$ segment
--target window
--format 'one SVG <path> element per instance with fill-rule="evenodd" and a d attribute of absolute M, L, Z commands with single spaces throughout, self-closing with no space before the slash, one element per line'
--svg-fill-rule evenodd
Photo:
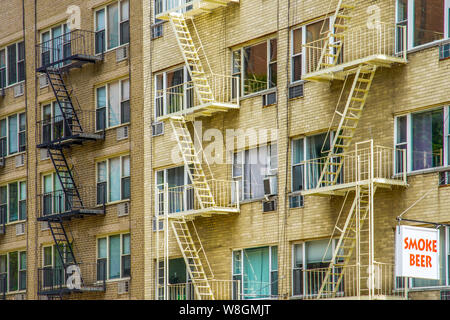
<path fill-rule="evenodd" d="M 329 31 L 329 21 L 328 19 L 302 26 L 291 31 L 291 83 L 295 83 L 302 80 L 302 76 L 306 73 L 306 54 L 305 49 L 303 45 L 319 40 L 325 37 L 322 33 Z M 308 61 L 310 63 L 314 61 Z"/>
<path fill-rule="evenodd" d="M 105 270 L 100 272 L 97 269 L 97 280 L 103 280 L 103 272 L 106 271 L 106 279 L 116 279 L 130 277 L 131 273 L 130 237 L 129 233 L 125 234 L 120 234 L 99 238 L 97 240 L 97 266 L 105 265 L 107 266 Z"/>
<path fill-rule="evenodd" d="M 406 150 L 407 172 L 439 167 L 448 165 L 449 161 L 448 142 L 449 144 L 449 128 L 447 119 L 448 115 L 448 107 L 442 107 L 426 111 L 414 113 L 396 117 L 395 122 L 395 131 L 396 163 L 395 165 L 397 173 L 403 172 L 403 158 L 400 150 Z"/>
<path fill-rule="evenodd" d="M 3 157 L 25 151 L 26 147 L 26 136 L 25 132 L 26 128 L 26 117 L 25 113 L 19 113 L 0 120 L 0 150 Z"/>
<path fill-rule="evenodd" d="M 128 79 L 111 83 L 96 89 L 96 130 L 102 130 L 130 122 L 130 84 Z"/>
<path fill-rule="evenodd" d="M 49 103 L 42 106 L 42 119 L 41 126 L 42 142 L 46 143 L 63 138 L 65 135 L 66 126 L 63 124 L 65 123 L 61 108 L 59 104 L 55 101 L 50 103 Z"/>
<path fill-rule="evenodd" d="M 264 178 L 277 174 L 278 163 L 277 144 L 269 144 L 269 145 L 238 152 L 233 154 L 233 162 L 232 177 L 234 181 L 238 181 L 240 190 L 241 199 L 258 199 L 264 197 Z"/>
<path fill-rule="evenodd" d="M 17 181 L 1 186 L 0 187 L 0 206 L 1 214 L 5 217 L 7 223 L 26 220 L 26 181 Z"/>
<path fill-rule="evenodd" d="M 41 31 L 41 63 L 43 66 L 51 64 L 51 63 L 61 61 L 65 58 L 71 56 L 71 51 L 70 30 L 68 24 L 62 24 L 45 31 Z M 69 63 L 70 61 L 66 62 Z"/>
<path fill-rule="evenodd" d="M 151 27 L 151 34 L 152 40 L 163 36 L 163 26 L 164 20 L 156 19 L 153 25 Z"/>
<path fill-rule="evenodd" d="M 309 270 L 328 268 L 333 256 L 335 249 L 336 242 L 334 239 L 329 246 L 329 239 L 320 240 L 301 243 L 293 245 L 292 283 L 292 295 L 294 296 L 313 295 L 319 292 L 325 273 L 320 273 L 322 277 L 312 274 L 308 274 Z M 340 272 L 337 269 L 334 273 Z"/>
<path fill-rule="evenodd" d="M 66 281 L 65 276 L 64 264 L 58 251 L 56 245 L 50 246 L 43 246 L 43 256 L 42 260 L 43 264 L 43 279 L 42 279 L 44 287 L 51 287 L 57 285 L 62 285 Z M 67 263 L 73 262 L 73 254 L 72 256 L 73 245 L 68 246 L 64 244 L 60 246 L 63 260 Z"/>
<path fill-rule="evenodd" d="M 241 291 L 243 299 L 258 299 L 276 297 L 278 296 L 278 263 L 277 246 L 271 247 L 253 248 L 233 251 L 232 260 L 233 258 L 233 280 L 240 280 L 241 286 Z M 237 291 L 234 287 L 234 299 L 238 298 L 236 295 Z"/>
<path fill-rule="evenodd" d="M 194 106 L 194 89 L 189 72 L 187 71 L 186 67 L 182 67 L 155 75 L 155 114 L 156 118 L 190 108 Z"/>
<path fill-rule="evenodd" d="M 258 44 L 250 46 L 234 51 L 232 55 L 233 59 L 232 64 L 232 76 L 238 76 L 241 80 L 242 92 L 246 95 L 272 88 L 277 86 L 277 39 L 270 39 Z"/>
<path fill-rule="evenodd" d="M 130 197 L 130 156 L 127 155 L 109 159 L 97 163 L 97 204 L 100 205 L 106 203 L 129 199 Z"/>
<path fill-rule="evenodd" d="M 322 172 L 323 165 L 319 164 L 306 163 L 303 161 L 326 157 L 327 155 L 326 151 L 330 150 L 330 146 L 334 135 L 333 131 L 328 135 L 325 133 L 292 140 L 292 185 L 292 192 L 295 192 L 315 188 Z"/>
<path fill-rule="evenodd" d="M 59 214 L 71 209 L 71 205 L 72 199 L 66 196 L 64 192 L 60 181 L 56 173 L 53 173 L 42 176 L 42 190 L 43 194 L 42 199 L 42 214 L 44 215 Z"/>
<path fill-rule="evenodd" d="M 16 292 L 26 290 L 26 271 L 27 267 L 26 256 L 26 251 L 15 251 L 0 255 L 0 280 L 2 276 L 6 278 L 5 282 L 0 281 L 0 292 Z M 6 285 L 6 288 L 3 287 Z"/>
<path fill-rule="evenodd" d="M 169 259 L 168 266 L 168 285 L 169 283 L 168 298 L 170 300 L 191 300 L 195 298 L 195 293 L 194 288 L 191 281 L 188 270 L 185 263 L 184 258 L 175 258 L 173 259 Z M 164 284 L 164 262 L 159 260 L 159 270 L 156 270 L 156 275 L 155 279 L 158 279 L 157 287 L 158 289 L 158 300 L 164 300 L 163 290 Z M 170 285 L 176 285 L 171 288 Z"/>
<path fill-rule="evenodd" d="M 6 87 L 17 83 L 25 80 L 25 46 L 23 41 L 21 41 L 10 45 L 4 48 L 0 48 L 0 88 Z"/>
<path fill-rule="evenodd" d="M 158 197 L 159 197 L 157 209 L 158 210 L 157 214 L 162 215 L 164 214 L 164 187 L 167 183 L 168 192 L 168 214 L 172 213 L 181 212 L 193 209 L 194 199 L 194 190 L 191 184 L 188 173 L 184 166 L 180 166 L 173 168 L 162 170 L 156 172 L 156 180 L 157 186 L 160 191 Z"/>
<path fill-rule="evenodd" d="M 96 41 L 95 48 L 97 54 L 117 47 L 129 43 L 129 0 L 123 0 L 111 4 L 96 11 L 95 14 L 95 27 L 96 33 L 95 37 Z"/>
<path fill-rule="evenodd" d="M 437 41 L 447 38 L 449 38 L 450 0 L 397 0 L 397 13 L 396 18 L 398 26 L 407 26 L 408 42 L 408 47 L 409 49 Z M 400 37 L 398 36 L 396 41 L 401 41 Z"/>

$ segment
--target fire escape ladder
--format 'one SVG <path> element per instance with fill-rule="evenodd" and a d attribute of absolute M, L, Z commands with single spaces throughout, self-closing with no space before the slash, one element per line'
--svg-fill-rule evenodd
<path fill-rule="evenodd" d="M 214 300 L 214 295 L 212 290 L 199 253 L 204 251 L 199 238 L 197 240 L 199 243 L 200 248 L 197 248 L 186 220 L 183 216 L 183 218 L 171 219 L 171 225 L 179 247 L 181 251 L 187 267 L 197 297 L 201 300 Z M 205 259 L 206 255 L 204 255 Z"/>
<path fill-rule="evenodd" d="M 62 71 L 58 68 L 53 68 L 49 67 L 45 69 L 47 77 L 55 96 L 63 117 L 65 125 L 65 128 L 69 129 L 68 136 L 84 133 L 79 118 L 75 109 L 72 97 L 72 92 L 66 84 L 63 78 Z"/>
<path fill-rule="evenodd" d="M 48 223 L 52 236 L 53 237 L 58 254 L 63 264 L 64 270 L 70 265 L 77 264 L 73 250 L 72 245 L 74 239 L 69 239 L 69 236 L 64 226 L 62 218 L 58 218 L 53 220 L 48 221 Z"/>
<path fill-rule="evenodd" d="M 194 89 L 201 105 L 215 102 L 214 94 L 211 89 L 207 76 L 200 59 L 199 50 L 195 45 L 184 16 L 179 13 L 170 13 L 170 21 L 183 57 L 188 70 L 190 74 Z"/>
<path fill-rule="evenodd" d="M 201 209 L 207 208 L 215 206 L 215 200 L 208 182 L 208 178 L 203 168 L 201 159 L 203 154 L 202 150 L 196 151 L 195 146 L 190 133 L 187 127 L 187 123 L 183 117 L 171 117 L 170 122 L 177 141 L 180 152 L 181 152 L 184 163 L 187 168 L 189 177 L 193 186 L 199 205 Z M 210 170 L 208 170 L 211 179 L 213 178 Z"/>
<path fill-rule="evenodd" d="M 338 241 L 330 264 L 325 275 L 316 299 L 325 298 L 335 298 L 339 291 L 343 292 L 345 288 L 344 276 L 348 266 L 353 264 L 356 266 L 358 274 L 358 284 L 357 289 L 359 295 L 362 290 L 360 280 L 368 277 L 359 275 L 361 271 L 366 273 L 369 266 L 371 257 L 369 255 L 370 250 L 361 250 L 361 244 L 368 244 L 370 247 L 370 224 L 369 220 L 371 207 L 376 187 L 372 188 L 370 184 L 357 187 L 353 202 L 343 226 L 338 226 L 339 220 L 334 228 L 342 231 Z M 346 204 L 344 200 L 343 206 Z"/>
<path fill-rule="evenodd" d="M 317 187 L 335 185 L 338 181 L 341 171 L 343 163 L 343 159 L 338 158 L 339 154 L 343 154 L 349 149 L 364 108 L 376 71 L 377 66 L 367 65 L 362 65 L 357 68 L 349 95 L 343 111 L 339 111 L 339 102 L 334 115 L 340 118 L 339 124 L 317 185 Z M 331 132 L 331 129 L 334 121 L 334 116 L 327 135 L 327 138 Z M 344 85 L 342 94 L 346 89 Z"/>
<path fill-rule="evenodd" d="M 336 65 L 342 52 L 343 41 L 345 36 L 345 32 L 349 27 L 352 17 L 353 12 L 356 7 L 355 0 L 339 0 L 337 7 L 331 21 L 329 30 L 325 32 L 326 36 L 325 42 L 321 54 L 319 62 L 317 65 L 317 71 L 331 67 Z M 330 8 L 332 4 L 335 1 L 330 1 Z"/>
<path fill-rule="evenodd" d="M 64 153 L 63 147 L 56 147 L 54 148 L 48 148 L 49 155 L 53 164 L 58 178 L 64 193 L 65 199 L 65 205 L 69 205 L 69 209 L 73 210 L 76 209 L 83 209 L 83 203 L 79 191 L 75 182 L 72 170 L 70 168 Z"/>

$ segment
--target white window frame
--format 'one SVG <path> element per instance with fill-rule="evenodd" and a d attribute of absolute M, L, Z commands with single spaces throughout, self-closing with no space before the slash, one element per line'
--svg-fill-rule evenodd
<path fill-rule="evenodd" d="M 303 297 L 306 291 L 305 270 L 311 270 L 306 268 L 307 261 L 306 258 L 306 243 L 324 240 L 328 239 L 315 239 L 317 240 L 300 241 L 292 243 L 291 254 L 291 281 L 291 297 L 299 298 Z M 302 270 L 303 274 L 302 273 L 303 279 L 303 287 L 302 289 L 303 295 L 294 295 L 294 270 L 298 270 L 298 269 Z M 303 265 L 301 269 L 295 267 L 295 248 L 298 244 L 302 246 L 302 257 Z M 336 249 L 338 239 L 333 239 L 331 246 L 332 256 L 333 256 Z"/>
<path fill-rule="evenodd" d="M 117 281 L 126 279 L 130 279 L 131 276 L 123 277 L 123 271 L 122 258 L 129 255 L 131 260 L 131 232 L 124 232 L 122 233 L 110 234 L 103 236 L 98 236 L 96 239 L 96 262 L 98 267 L 98 260 L 103 258 L 99 258 L 99 239 L 106 239 L 106 264 L 105 269 L 106 281 Z M 109 251 L 110 243 L 110 237 L 119 235 L 120 237 L 120 277 L 116 278 L 110 279 L 110 272 L 109 268 L 110 258 L 110 249 Z M 123 237 L 128 234 L 130 238 L 130 254 L 123 254 Z"/>
<path fill-rule="evenodd" d="M 122 202 L 126 201 L 130 201 L 131 197 L 130 193 L 130 198 L 122 199 L 122 190 L 123 186 L 122 184 L 122 180 L 125 176 L 123 174 L 124 170 L 123 169 L 123 159 L 128 157 L 130 162 L 130 178 L 131 176 L 131 157 L 129 153 L 122 155 L 96 161 L 95 165 L 96 171 L 95 169 L 96 181 L 96 190 L 97 188 L 97 184 L 101 182 L 98 181 L 98 165 L 101 163 L 106 162 L 106 194 L 105 205 L 113 204 Z M 110 165 L 110 161 L 118 158 L 120 159 L 120 170 L 119 174 L 120 178 L 120 199 L 118 200 L 110 201 Z M 97 196 L 97 191 L 96 194 L 96 205 L 99 206 Z M 130 192 L 131 190 L 131 180 L 130 182 Z"/>
<path fill-rule="evenodd" d="M 100 86 L 95 87 L 95 102 L 96 112 L 98 109 L 98 90 L 105 87 L 105 104 L 106 102 L 105 109 L 105 129 L 97 129 L 97 111 L 95 114 L 95 132 L 102 132 L 100 131 L 116 128 L 125 125 L 129 124 L 131 120 L 131 105 L 129 108 L 130 117 L 130 121 L 122 123 L 121 115 L 122 113 L 122 103 L 130 100 L 130 90 L 131 92 L 130 83 L 131 85 L 129 78 L 125 78 L 110 82 Z M 120 123 L 116 125 L 110 126 L 109 123 L 109 115 L 110 111 L 109 94 L 110 86 L 117 83 L 119 81 L 119 113 Z M 124 100 L 123 95 L 123 83 L 128 81 L 129 85 L 128 86 L 129 93 L 128 91 L 128 100 Z"/>
<path fill-rule="evenodd" d="M 20 81 L 18 80 L 19 76 L 19 64 L 25 61 L 26 60 L 19 60 L 19 43 L 24 43 L 23 45 L 25 46 L 25 42 L 24 40 L 20 40 L 15 42 L 4 46 L 5 47 L 0 47 L 0 51 L 4 50 L 5 54 L 5 67 L 1 68 L 5 70 L 5 84 L 4 89 L 9 88 L 14 86 L 20 83 L 25 83 L 25 79 Z M 15 45 L 16 49 L 15 48 L 16 54 L 16 59 L 15 63 L 16 67 L 16 81 L 10 84 L 9 83 L 9 67 L 10 69 L 9 60 L 8 47 L 13 46 L 11 45 Z"/>
<path fill-rule="evenodd" d="M 407 14 L 407 19 L 406 23 L 407 29 L 407 50 L 426 48 L 440 42 L 450 39 L 450 0 L 444 0 L 444 39 L 438 40 L 424 44 L 416 46 L 414 46 L 414 0 L 407 0 L 408 7 Z M 398 21 L 398 17 L 399 11 L 398 1 L 396 1 L 395 17 L 396 25 L 400 25 L 406 21 Z"/>
<path fill-rule="evenodd" d="M 24 182 L 26 186 L 27 181 L 25 179 L 21 179 L 19 180 L 13 181 L 0 185 L 0 187 L 6 187 L 7 193 L 7 199 L 6 206 L 7 204 L 6 220 L 6 224 L 14 224 L 27 221 L 25 217 L 25 219 L 20 219 L 20 202 L 22 201 L 26 201 L 27 199 L 27 194 L 25 195 L 25 199 L 21 199 L 21 192 L 20 188 L 22 183 Z M 10 184 L 17 184 L 18 197 L 16 198 L 18 199 L 17 204 L 17 220 L 13 221 L 10 221 Z"/>
<path fill-rule="evenodd" d="M 25 250 L 16 250 L 18 251 L 12 250 L 14 251 L 4 252 L 6 253 L 1 253 L 0 256 L 6 256 L 6 276 L 7 274 L 6 283 L 7 281 L 6 287 L 6 291 L 8 294 L 15 293 L 26 292 L 28 286 L 27 283 L 25 289 L 20 290 L 20 272 L 23 271 L 27 272 L 27 269 L 21 269 L 20 267 L 21 257 L 21 253 L 25 253 L 26 259 L 28 260 L 27 251 Z M 17 283 L 18 289 L 10 292 L 10 254 L 11 254 L 13 253 L 17 253 L 18 265 L 18 271 L 17 269 L 18 275 L 18 281 Z"/>
<path fill-rule="evenodd" d="M 405 117 L 407 118 L 407 139 L 406 143 L 402 143 L 402 145 L 406 145 L 407 150 L 406 155 L 407 169 L 407 173 L 416 172 L 424 172 L 437 169 L 446 167 L 450 165 L 450 161 L 449 144 L 448 138 L 450 137 L 450 126 L 449 122 L 450 110 L 450 106 L 444 106 L 446 105 L 417 112 L 411 112 L 407 114 L 398 115 L 394 117 L 394 135 L 393 144 L 395 151 L 398 144 L 397 145 L 398 122 L 398 118 Z M 443 109 L 443 131 L 443 165 L 438 167 L 434 167 L 423 169 L 413 170 L 413 154 L 412 145 L 413 141 L 412 122 L 412 115 L 417 114 L 422 112 L 426 112 Z M 395 157 L 394 166 L 394 173 L 397 166 L 397 157 Z M 400 172 L 395 174 L 401 174 Z"/>
<path fill-rule="evenodd" d="M 60 37 L 66 34 L 72 32 L 67 24 L 68 23 L 61 23 L 47 28 L 40 31 L 40 41 L 43 45 L 44 41 L 43 37 L 45 33 L 50 33 L 50 37 L 47 41 L 53 41 L 55 37 L 54 34 L 54 29 L 59 28 L 60 26 L 62 33 L 57 37 Z M 54 62 L 54 55 L 53 57 L 54 51 L 50 49 L 50 62 Z M 40 52 L 37 54 L 42 54 L 42 47 Z M 68 38 L 68 39 L 70 43 L 70 38 Z M 63 51 L 62 55 L 62 57 L 64 53 Z M 66 42 L 63 43 L 66 44 Z"/>
<path fill-rule="evenodd" d="M 103 10 L 104 10 L 104 29 L 105 35 L 103 40 L 105 45 L 104 52 L 97 53 L 97 55 L 111 51 L 124 46 L 128 46 L 129 42 L 121 45 L 121 36 L 120 27 L 122 23 L 130 20 L 130 2 L 132 1 L 126 0 L 118 0 L 113 2 L 112 2 L 105 5 L 97 8 L 94 12 L 94 30 L 97 30 L 97 12 Z M 108 48 L 108 43 L 109 41 L 108 36 L 109 32 L 108 27 L 108 7 L 117 3 L 118 7 L 118 45 L 114 47 Z M 128 20 L 121 21 L 122 17 L 122 2 L 128 2 Z M 131 31 L 129 28 L 129 32 Z"/>
<path fill-rule="evenodd" d="M 24 131 L 20 131 L 20 119 L 21 115 L 25 116 L 25 122 L 26 120 L 26 115 L 25 110 L 21 112 L 15 113 L 8 116 L 0 119 L 0 121 L 5 120 L 6 120 L 6 147 L 7 149 L 6 156 L 18 155 L 19 154 L 26 152 L 26 149 L 20 152 L 20 134 L 23 132 L 27 133 L 26 132 L 26 127 Z M 9 119 L 14 116 L 18 117 L 17 118 L 17 152 L 11 153 L 10 152 L 10 147 L 9 143 L 10 139 L 9 129 L 10 125 L 10 121 Z M 26 138 L 26 133 L 25 135 Z M 0 137 L 3 138 L 5 137 Z M 26 148 L 26 144 L 25 147 Z"/>

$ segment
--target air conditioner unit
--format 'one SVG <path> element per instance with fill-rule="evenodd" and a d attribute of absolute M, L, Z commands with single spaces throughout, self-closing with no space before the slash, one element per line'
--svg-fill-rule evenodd
<path fill-rule="evenodd" d="M 40 149 L 40 159 L 42 160 L 46 160 L 50 158 L 50 155 L 48 149 Z"/>
<path fill-rule="evenodd" d="M 119 217 L 128 215 L 129 214 L 129 210 L 130 204 L 129 202 L 125 202 L 117 204 L 117 212 Z"/>
<path fill-rule="evenodd" d="M 124 126 L 116 129 L 117 139 L 118 141 L 121 140 L 127 139 L 129 135 L 129 128 L 128 126 Z"/>
<path fill-rule="evenodd" d="M 263 182 L 264 186 L 264 194 L 267 196 L 276 195 L 277 193 L 277 176 L 270 176 L 266 178 L 265 178 Z"/>
<path fill-rule="evenodd" d="M 26 294 L 16 294 L 14 298 L 14 300 L 26 300 Z"/>
<path fill-rule="evenodd" d="M 24 166 L 25 162 L 25 154 L 20 154 L 15 157 L 15 161 L 16 167 L 19 167 Z"/>
<path fill-rule="evenodd" d="M 277 103 L 277 96 L 276 92 L 271 92 L 273 93 L 269 93 L 262 96 L 263 101 L 262 102 L 263 106 L 267 106 L 272 105 Z"/>
<path fill-rule="evenodd" d="M 118 62 L 124 60 L 128 58 L 128 46 L 124 46 L 116 49 L 116 62 Z"/>
<path fill-rule="evenodd" d="M 48 79 L 46 74 L 43 74 L 39 76 L 39 87 L 42 88 L 47 87 L 49 83 L 48 84 Z"/>
<path fill-rule="evenodd" d="M 20 224 L 16 224 L 16 236 L 22 235 L 25 234 L 25 223 L 18 223 Z"/>
<path fill-rule="evenodd" d="M 124 281 L 118 282 L 118 294 L 125 294 L 129 292 L 129 280 Z"/>
<path fill-rule="evenodd" d="M 263 212 L 268 212 L 275 211 L 276 209 L 276 202 L 275 200 L 272 200 L 268 201 L 263 201 Z"/>
<path fill-rule="evenodd" d="M 156 122 L 152 124 L 152 136 L 156 136 L 163 135 L 164 133 L 164 123 L 162 122 Z"/>
<path fill-rule="evenodd" d="M 18 97 L 23 95 L 24 93 L 24 83 L 21 83 L 14 86 L 14 97 Z"/>

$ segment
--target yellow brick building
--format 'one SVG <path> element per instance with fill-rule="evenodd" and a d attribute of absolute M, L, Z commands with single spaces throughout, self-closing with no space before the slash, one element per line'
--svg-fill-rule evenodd
<path fill-rule="evenodd" d="M 450 0 L 319 1 L 315 0 L 163 0 L 15 1 L 2 2 L 0 36 L 0 139 L 2 167 L 0 173 L 0 291 L 5 299 L 322 299 L 326 298 L 375 299 L 446 299 L 449 284 L 450 217 L 447 212 L 450 85 L 447 80 L 450 51 Z M 395 278 L 395 228 L 400 224 L 438 228 L 440 240 L 439 280 Z"/>

